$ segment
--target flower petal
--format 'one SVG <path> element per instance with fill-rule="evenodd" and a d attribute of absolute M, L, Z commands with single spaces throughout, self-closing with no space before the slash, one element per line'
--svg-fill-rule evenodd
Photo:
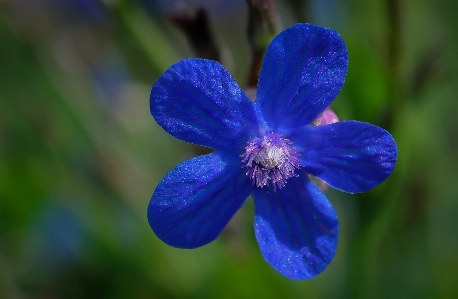
<path fill-rule="evenodd" d="M 290 178 L 284 188 L 275 190 L 255 188 L 253 194 L 255 205 L 255 234 L 262 254 L 266 261 L 280 273 L 292 279 L 308 279 L 317 275 L 325 269 L 335 255 L 338 238 L 338 221 L 337 216 L 331 204 L 324 195 L 308 177 L 303 170 L 298 177 Z"/>
<path fill-rule="evenodd" d="M 175 137 L 185 141 L 217 149 L 226 149 L 246 143 L 252 129 L 257 127 L 253 104 L 243 92 L 231 76 L 222 65 L 215 61 L 200 59 L 185 59 L 174 64 L 159 78 L 153 87 L 150 98 L 150 106 L 151 112 L 158 124 Z"/>
<path fill-rule="evenodd" d="M 289 136 L 301 153 L 299 160 L 304 164 L 304 168 L 311 174 L 324 181 L 332 187 L 350 193 L 367 191 L 384 181 L 392 173 L 397 160 L 397 148 L 394 140 L 390 133 L 379 127 L 367 123 L 355 121 L 345 121 L 327 125 L 314 127 L 310 126 L 295 133 L 295 136 Z"/>
<path fill-rule="evenodd" d="M 148 207 L 148 220 L 151 227 L 158 237 L 167 244 L 180 248 L 195 248 L 207 244 L 216 238 L 228 222 L 245 201 L 251 189 L 251 183 L 247 177 L 238 157 L 225 152 L 215 152 L 210 154 L 193 158 L 182 163 L 166 175 L 156 188 Z"/>
<path fill-rule="evenodd" d="M 297 24 L 290 27 L 276 36 L 268 48 L 264 58 L 258 84 L 256 107 L 260 116 L 264 118 L 268 130 L 288 131 L 292 127 L 309 124 L 317 118 L 333 100 L 341 89 L 346 77 L 348 62 L 348 54 L 344 42 L 338 33 L 332 30 L 309 24 Z"/>

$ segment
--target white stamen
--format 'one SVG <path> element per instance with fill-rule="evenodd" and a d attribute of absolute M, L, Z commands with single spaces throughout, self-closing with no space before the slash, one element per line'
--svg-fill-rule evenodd
<path fill-rule="evenodd" d="M 268 169 L 273 169 L 277 167 L 279 167 L 285 162 L 286 158 L 283 149 L 273 146 L 266 146 L 261 149 L 257 155 L 253 160 L 257 163 Z"/>

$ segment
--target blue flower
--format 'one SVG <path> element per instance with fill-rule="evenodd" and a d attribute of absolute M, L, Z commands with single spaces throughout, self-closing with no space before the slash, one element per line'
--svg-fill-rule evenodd
<path fill-rule="evenodd" d="M 190 249 L 207 244 L 217 237 L 234 214 L 251 194 L 255 205 L 255 235 L 262 254 L 266 261 L 281 274 L 293 279 L 309 279 L 323 271 L 331 261 L 337 249 L 338 231 L 338 218 L 330 202 L 310 179 L 309 175 L 317 177 L 332 187 L 350 193 L 366 191 L 381 183 L 391 174 L 397 159 L 397 147 L 391 135 L 380 127 L 357 121 L 345 121 L 318 126 L 312 124 L 331 103 L 342 87 L 347 72 L 348 54 L 343 40 L 335 31 L 308 24 L 295 24 L 279 34 L 267 49 L 260 74 L 255 103 L 251 102 L 223 66 L 214 61 L 199 59 L 185 59 L 171 66 L 157 81 L 152 89 L 150 101 L 151 112 L 158 124 L 175 137 L 184 141 L 212 148 L 214 152 L 185 161 L 166 175 L 156 188 L 148 207 L 148 222 L 158 237 L 171 246 Z"/>

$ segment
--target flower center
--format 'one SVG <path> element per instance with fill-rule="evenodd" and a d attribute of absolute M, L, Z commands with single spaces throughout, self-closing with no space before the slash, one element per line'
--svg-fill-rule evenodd
<path fill-rule="evenodd" d="M 294 144 L 289 140 L 276 133 L 269 133 L 261 139 L 257 138 L 249 142 L 245 149 L 245 153 L 240 157 L 243 157 L 242 163 L 246 163 L 244 167 L 249 168 L 246 174 L 253 181 L 253 185 L 260 187 L 269 186 L 271 180 L 275 191 L 277 185 L 280 188 L 284 187 L 288 178 L 297 176 L 294 172 L 296 168 L 299 169 L 302 165 L 298 159 L 299 155 L 296 149 L 290 145 Z"/>

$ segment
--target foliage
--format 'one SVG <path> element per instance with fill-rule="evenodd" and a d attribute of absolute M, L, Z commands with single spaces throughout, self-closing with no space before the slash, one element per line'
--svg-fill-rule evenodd
<path fill-rule="evenodd" d="M 458 288 L 455 279 L 458 275 L 458 171 L 458 120 L 456 116 L 458 88 L 458 24 L 455 13 L 458 9 L 457 1 L 447 0 L 431 1 L 423 0 L 277 1 L 282 29 L 293 23 L 306 21 L 339 31 L 348 46 L 349 70 L 345 84 L 332 107 L 341 120 L 356 119 L 376 124 L 391 132 L 398 144 L 399 158 L 393 175 L 385 182 L 368 193 L 353 195 L 330 191 L 328 195 L 337 212 L 341 226 L 337 254 L 326 271 L 309 281 L 289 281 L 270 267 L 261 258 L 252 230 L 253 206 L 247 203 L 215 242 L 193 251 L 173 249 L 159 241 L 151 231 L 146 218 L 146 208 L 152 193 L 162 176 L 180 162 L 202 153 L 201 149 L 174 140 L 153 121 L 148 108 L 150 88 L 160 74 L 176 61 L 194 55 L 182 33 L 170 24 L 153 1 L 39 0 L 0 0 L 0 298 L 9 298 L 401 298 L 457 298 Z M 223 63 L 240 84 L 246 82 L 251 54 L 246 36 L 247 9 L 243 1 L 232 1 L 227 12 L 208 10 L 208 17 L 221 51 Z"/>

